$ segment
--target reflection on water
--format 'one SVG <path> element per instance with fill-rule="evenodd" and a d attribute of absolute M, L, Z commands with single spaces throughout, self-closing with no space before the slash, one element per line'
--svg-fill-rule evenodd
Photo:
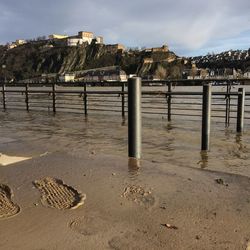
<path fill-rule="evenodd" d="M 126 126 L 127 125 L 126 122 L 126 118 L 124 117 L 122 117 L 122 121 L 121 126 Z"/>
<path fill-rule="evenodd" d="M 242 142 L 242 134 L 238 134 L 238 132 L 235 137 L 235 141 L 237 146 L 238 144 L 238 148 L 240 152 L 244 152 L 244 148 L 245 148 Z"/>
<path fill-rule="evenodd" d="M 202 151 L 200 152 L 201 160 L 197 163 L 199 163 L 201 168 L 203 169 L 208 168 L 208 152 L 206 151 Z"/>
<path fill-rule="evenodd" d="M 250 136 L 249 127 L 245 126 L 245 131 L 242 136 L 235 134 L 234 127 L 225 129 L 224 124 L 212 122 L 211 129 L 211 144 L 209 155 L 200 152 L 200 121 L 191 121 L 174 119 L 170 122 L 161 119 L 145 118 L 144 116 L 142 129 L 143 141 L 142 146 L 143 160 L 165 164 L 171 164 L 180 167 L 196 167 L 235 173 L 250 176 L 250 148 L 249 150 Z M 25 112 L 9 111 L 11 112 L 0 113 L 0 137 L 11 138 L 17 140 L 21 140 L 39 144 L 45 146 L 46 150 L 51 152 L 59 150 L 75 156 L 80 156 L 84 153 L 89 152 L 103 153 L 120 155 L 127 157 L 127 120 L 118 115 L 97 115 L 94 113 L 89 113 L 87 117 L 81 114 L 59 113 L 54 116 L 44 112 Z"/>
<path fill-rule="evenodd" d="M 131 156 L 128 160 L 128 170 L 129 176 L 133 179 L 135 179 L 139 174 L 140 169 L 141 165 L 141 160 L 135 158 L 131 158 Z"/>
<path fill-rule="evenodd" d="M 173 124 L 170 122 L 168 122 L 165 126 L 165 128 L 167 132 L 172 132 L 170 131 L 174 129 L 174 128 Z"/>

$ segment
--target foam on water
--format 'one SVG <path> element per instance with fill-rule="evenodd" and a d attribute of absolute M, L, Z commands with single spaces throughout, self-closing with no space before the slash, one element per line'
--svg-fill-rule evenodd
<path fill-rule="evenodd" d="M 32 158 L 26 157 L 21 157 L 15 156 L 11 156 L 0 153 L 0 166 L 5 166 L 19 162 L 24 161 L 30 159 Z"/>

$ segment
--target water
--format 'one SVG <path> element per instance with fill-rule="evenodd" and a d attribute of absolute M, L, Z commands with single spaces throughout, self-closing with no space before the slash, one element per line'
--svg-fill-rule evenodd
<path fill-rule="evenodd" d="M 205 169 L 250 176 L 250 128 L 248 124 L 242 137 L 235 133 L 235 124 L 232 124 L 230 128 L 225 128 L 224 123 L 216 121 L 212 121 L 211 132 L 211 150 L 206 154 L 200 152 L 201 123 L 200 120 L 193 121 L 182 119 L 175 119 L 171 122 L 161 118 L 143 117 L 143 136 L 143 160 L 155 162 L 166 163 L 166 169 L 169 164 L 179 167 L 187 167 Z M 104 115 L 92 113 L 86 118 L 83 114 L 63 113 L 57 113 L 55 116 L 46 112 L 34 112 L 16 111 L 12 110 L 0 113 L 0 138 L 6 137 L 27 142 L 44 145 L 50 151 L 62 151 L 75 156 L 79 156 L 86 152 L 96 154 L 101 153 L 117 155 L 127 157 L 127 120 L 122 119 L 121 115 L 113 115 L 115 114 Z"/>

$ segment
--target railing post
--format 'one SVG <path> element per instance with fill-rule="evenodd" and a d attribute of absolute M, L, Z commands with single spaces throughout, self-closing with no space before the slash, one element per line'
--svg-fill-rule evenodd
<path fill-rule="evenodd" d="M 228 127 L 230 123 L 230 114 L 231 98 L 230 94 L 231 92 L 231 84 L 228 80 L 227 84 L 226 97 L 226 109 L 225 122 L 225 126 Z"/>
<path fill-rule="evenodd" d="M 56 113 L 56 98 L 55 87 L 55 83 L 52 83 L 52 92 L 53 106 L 53 113 Z"/>
<path fill-rule="evenodd" d="M 86 116 L 87 114 L 87 83 L 84 83 L 84 110 Z"/>
<path fill-rule="evenodd" d="M 125 89 L 125 84 L 126 83 L 122 82 L 122 95 L 121 93 L 122 101 L 122 116 L 124 119 L 125 115 L 125 97 L 124 93 Z"/>
<path fill-rule="evenodd" d="M 28 88 L 28 84 L 26 84 L 25 87 L 25 96 L 26 110 L 29 111 L 29 101 Z"/>
<path fill-rule="evenodd" d="M 211 113 L 211 93 L 212 95 L 211 88 L 211 84 L 208 83 L 203 85 L 203 94 L 202 113 L 202 131 L 201 146 L 201 150 L 209 150 L 210 132 Z"/>
<path fill-rule="evenodd" d="M 141 78 L 137 77 L 132 77 L 134 78 L 129 78 L 128 83 L 128 156 L 135 159 L 139 160 L 141 157 Z"/>
<path fill-rule="evenodd" d="M 238 91 L 238 98 L 237 115 L 237 126 L 236 130 L 238 133 L 242 133 L 243 132 L 244 124 L 244 113 L 245 97 L 245 89 L 243 88 L 239 88 Z"/>
<path fill-rule="evenodd" d="M 172 88 L 172 84 L 170 81 L 168 84 L 168 121 L 171 121 L 171 97 L 172 99 L 171 94 Z"/>
<path fill-rule="evenodd" d="M 3 105 L 3 109 L 5 112 L 6 108 L 6 102 L 5 89 L 5 85 L 3 82 L 2 87 L 2 93 Z"/>

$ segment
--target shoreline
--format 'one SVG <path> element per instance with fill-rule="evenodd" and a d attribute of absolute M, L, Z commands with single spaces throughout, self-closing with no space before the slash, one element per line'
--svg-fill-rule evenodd
<path fill-rule="evenodd" d="M 1 127 L 0 152 L 6 156 L 30 158 L 26 160 L 0 167 L 0 193 L 4 199 L 0 201 L 12 208 L 10 218 L 0 218 L 0 249 L 40 250 L 97 249 L 181 249 L 237 249 L 248 250 L 250 238 L 250 198 L 249 147 L 249 133 L 246 132 L 242 138 L 236 138 L 232 131 L 221 128 L 212 137 L 212 151 L 203 157 L 199 151 L 199 133 L 197 123 L 169 124 L 145 120 L 143 128 L 143 150 L 144 154 L 140 169 L 129 168 L 126 150 L 126 142 L 127 127 L 116 117 L 97 117 L 91 116 L 86 120 L 74 115 L 59 114 L 53 116 L 42 113 L 14 113 L 2 113 Z M 43 191 L 48 191 L 52 200 Z M 6 212 L 0 209 L 0 216 Z M 203 163 L 205 168 L 200 167 Z"/>

